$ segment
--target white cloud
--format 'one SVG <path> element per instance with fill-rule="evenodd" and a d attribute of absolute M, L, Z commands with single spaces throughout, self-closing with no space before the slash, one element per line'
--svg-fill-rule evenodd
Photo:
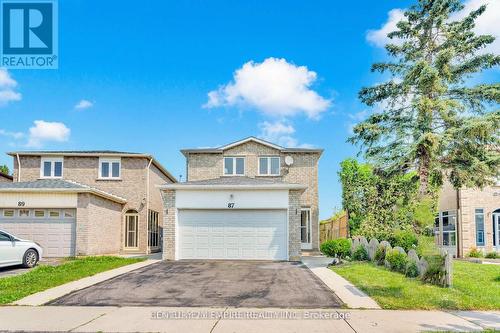
<path fill-rule="evenodd" d="M 294 137 L 295 129 L 293 126 L 285 121 L 279 121 L 271 122 L 265 121 L 259 124 L 260 130 L 260 137 L 265 140 L 274 143 L 284 147 L 292 147 L 311 148 L 313 145 L 305 144 L 299 144 L 297 139 Z"/>
<path fill-rule="evenodd" d="M 25 137 L 25 134 L 21 132 L 12 132 L 2 129 L 0 129 L 0 135 L 2 136 L 9 137 L 16 140 L 21 139 Z"/>
<path fill-rule="evenodd" d="M 42 146 L 45 142 L 63 142 L 68 141 L 70 134 L 70 129 L 64 124 L 60 122 L 48 122 L 41 120 L 34 120 L 34 126 L 29 129 L 29 134 L 27 146 L 34 147 L 38 147 Z"/>
<path fill-rule="evenodd" d="M 3 68 L 0 68 L 0 106 L 6 106 L 9 102 L 18 101 L 22 99 L 22 95 L 14 90 L 17 86 L 17 82 L 12 78 L 7 70 Z"/>
<path fill-rule="evenodd" d="M 248 62 L 235 72 L 232 81 L 215 90 L 208 93 L 208 101 L 203 107 L 210 108 L 223 106 L 252 107 L 266 116 L 275 117 L 288 117 L 304 113 L 308 118 L 316 118 L 331 105 L 331 100 L 326 99 L 310 88 L 317 78 L 317 74 L 304 66 L 297 66 L 288 62 L 284 59 L 268 58 L 261 63 Z"/>
<path fill-rule="evenodd" d="M 500 24 L 498 24 L 499 18 L 498 13 L 500 13 L 500 0 L 468 0 L 464 2 L 464 9 L 461 11 L 451 16 L 451 21 L 459 20 L 463 18 L 472 11 L 478 9 L 481 5 L 486 4 L 488 9 L 476 20 L 476 24 L 474 31 L 478 34 L 486 34 L 496 36 L 496 41 L 486 48 L 486 52 L 500 53 Z M 404 19 L 403 13 L 404 9 L 395 8 L 388 12 L 388 20 L 382 25 L 380 29 L 374 30 L 369 30 L 366 35 L 367 40 L 372 44 L 378 47 L 383 47 L 389 42 L 397 44 L 401 42 L 401 41 L 393 39 L 392 40 L 387 37 L 388 33 L 396 30 L 396 25 L 400 20 Z"/>
<path fill-rule="evenodd" d="M 376 30 L 368 30 L 366 37 L 369 42 L 378 47 L 384 47 L 388 42 L 396 43 L 400 43 L 397 40 L 388 38 L 387 35 L 389 33 L 396 30 L 396 24 L 404 18 L 404 10 L 396 8 L 389 11 L 388 16 L 388 20 L 382 25 L 380 29 Z"/>
<path fill-rule="evenodd" d="M 81 99 L 74 107 L 75 109 L 82 110 L 90 108 L 94 105 L 94 103 L 88 100 L 85 99 Z"/>

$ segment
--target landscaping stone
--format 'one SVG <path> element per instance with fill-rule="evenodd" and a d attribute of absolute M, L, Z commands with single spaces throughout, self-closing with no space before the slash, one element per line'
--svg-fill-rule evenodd
<path fill-rule="evenodd" d="M 423 257 L 417 262 L 417 266 L 419 271 L 419 276 L 422 277 L 426 272 L 429 266 L 427 261 Z"/>
<path fill-rule="evenodd" d="M 409 261 L 414 261 L 412 262 L 418 263 L 419 259 L 417 252 L 413 249 L 412 249 L 408 251 L 408 257 Z"/>
<path fill-rule="evenodd" d="M 370 260 L 373 261 L 375 258 L 375 254 L 379 244 L 378 240 L 376 238 L 372 238 L 369 243 L 368 246 L 368 255 Z"/>
<path fill-rule="evenodd" d="M 356 237 L 355 236 L 352 240 L 351 251 L 351 253 L 355 253 L 354 252 L 360 244 L 359 239 Z"/>
<path fill-rule="evenodd" d="M 396 250 L 401 253 L 404 254 L 406 254 L 405 250 L 401 247 L 397 246 L 393 248 L 395 249 L 393 250 Z"/>

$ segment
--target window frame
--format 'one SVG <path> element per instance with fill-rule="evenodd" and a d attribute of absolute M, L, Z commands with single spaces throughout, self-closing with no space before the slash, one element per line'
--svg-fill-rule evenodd
<path fill-rule="evenodd" d="M 98 179 L 105 180 L 121 180 L 121 158 L 117 158 L 99 157 L 98 178 Z M 105 178 L 102 174 L 102 164 L 104 163 L 108 163 L 109 165 L 109 175 Z M 113 163 L 118 163 L 119 165 L 118 172 L 118 176 L 116 177 L 113 176 Z"/>
<path fill-rule="evenodd" d="M 485 247 L 486 245 L 486 236 L 485 232 L 486 216 L 485 209 L 483 208 L 474 208 L 474 217 L 475 237 L 475 241 L 476 247 Z M 482 225 L 482 240 L 481 245 L 478 241 L 478 234 L 479 236 L 477 225 L 478 227 L 478 223 L 477 219 L 478 215 L 482 215 L 483 220 Z M 479 210 L 483 211 L 479 214 L 478 212 Z"/>
<path fill-rule="evenodd" d="M 40 170 L 40 178 L 43 179 L 62 179 L 64 176 L 64 157 L 41 157 Z M 55 176 L 55 166 L 56 162 L 60 162 L 61 164 L 61 175 L 59 176 Z M 50 163 L 50 174 L 49 176 L 45 176 L 44 169 L 46 161 Z"/>
<path fill-rule="evenodd" d="M 223 176 L 245 176 L 246 172 L 246 157 L 244 156 L 224 156 L 222 166 L 223 170 Z M 226 163 L 226 159 L 232 159 L 233 172 L 232 174 L 226 173 L 225 165 Z M 243 161 L 243 173 L 241 174 L 237 173 L 236 168 L 237 165 L 236 160 L 238 159 L 242 159 Z"/>
<path fill-rule="evenodd" d="M 259 156 L 258 169 L 258 176 L 263 176 L 274 177 L 281 176 L 281 156 L 273 155 L 269 155 L 271 156 Z M 273 158 L 277 158 L 278 160 L 278 173 L 276 174 L 272 174 L 271 172 L 272 168 L 272 164 L 271 162 Z M 266 159 L 267 161 L 267 173 L 262 175 L 261 171 L 261 159 Z"/>

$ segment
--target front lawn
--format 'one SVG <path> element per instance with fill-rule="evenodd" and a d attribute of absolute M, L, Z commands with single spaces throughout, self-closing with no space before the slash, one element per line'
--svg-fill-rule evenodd
<path fill-rule="evenodd" d="M 351 282 L 370 296 L 384 309 L 429 309 L 490 310 L 500 310 L 500 265 L 477 264 L 459 261 L 454 261 L 453 270 L 453 288 L 445 288 L 423 283 L 416 279 L 410 279 L 401 274 L 393 272 L 383 267 L 366 262 L 354 262 L 332 268 L 336 272 Z"/>
<path fill-rule="evenodd" d="M 6 304 L 38 292 L 102 272 L 116 268 L 145 260 L 145 258 L 125 258 L 110 256 L 101 256 L 97 257 L 73 258 L 58 266 L 49 266 L 43 265 L 39 266 L 27 273 L 16 276 L 0 278 L 0 304 Z"/>

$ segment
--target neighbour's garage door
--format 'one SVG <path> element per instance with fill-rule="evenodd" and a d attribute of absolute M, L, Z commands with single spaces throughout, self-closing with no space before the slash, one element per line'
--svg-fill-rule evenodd
<path fill-rule="evenodd" d="M 0 209 L 0 229 L 8 232 L 19 238 L 35 241 L 41 245 L 44 251 L 43 257 L 60 257 L 73 256 L 75 252 L 75 233 L 76 209 Z"/>
<path fill-rule="evenodd" d="M 248 259 L 283 260 L 287 259 L 286 210 L 179 210 L 178 222 L 179 228 L 179 259 Z"/>

